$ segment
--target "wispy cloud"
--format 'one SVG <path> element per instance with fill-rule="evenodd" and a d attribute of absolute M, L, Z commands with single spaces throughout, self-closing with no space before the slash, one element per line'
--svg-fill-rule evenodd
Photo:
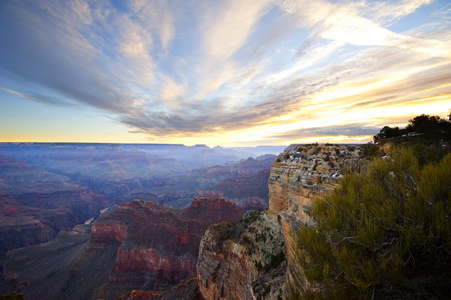
<path fill-rule="evenodd" d="M 79 0 L 13 1 L 7 0 L 0 3 L 0 76 L 2 90 L 19 97 L 47 104 L 95 107 L 129 128 L 130 133 L 146 136 L 154 140 L 211 138 L 233 140 L 284 142 L 296 139 L 296 135 L 326 137 L 340 134 L 351 138 L 369 136 L 384 122 L 406 120 L 418 111 L 447 112 L 451 93 L 449 71 L 451 64 L 450 6 L 444 2 L 431 0 L 376 2 L 371 1 L 341 2 L 294 0 L 275 0 L 253 1 L 226 0 L 204 3 L 192 1 L 95 1 Z M 433 16 L 423 8 L 435 6 Z M 400 114 L 397 119 L 389 110 Z M 415 20 L 407 19 L 416 13 Z"/>

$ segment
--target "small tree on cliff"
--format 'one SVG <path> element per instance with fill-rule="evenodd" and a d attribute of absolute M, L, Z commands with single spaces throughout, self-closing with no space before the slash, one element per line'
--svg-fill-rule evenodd
<path fill-rule="evenodd" d="M 376 144 L 379 140 L 383 139 L 396 138 L 401 136 L 402 134 L 402 130 L 399 129 L 399 127 L 394 127 L 384 126 L 380 131 L 380 132 L 373 137 L 375 143 L 376 141 Z"/>
<path fill-rule="evenodd" d="M 357 299 L 386 298 L 403 299 L 446 298 L 451 296 L 448 288 L 451 284 L 450 274 L 451 228 L 450 222 L 451 210 L 451 153 L 447 154 L 439 164 L 433 163 L 420 166 L 412 150 L 398 150 L 388 159 L 378 159 L 370 163 L 367 169 L 359 174 L 353 173 L 346 175 L 341 182 L 340 187 L 313 204 L 312 214 L 316 225 L 302 227 L 297 234 L 296 259 L 300 276 L 298 285 L 291 286 L 291 298 L 318 299 Z"/>

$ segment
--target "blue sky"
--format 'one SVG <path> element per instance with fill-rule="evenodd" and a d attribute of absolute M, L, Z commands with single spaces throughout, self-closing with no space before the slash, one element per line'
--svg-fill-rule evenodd
<path fill-rule="evenodd" d="M 451 5 L 446 1 L 294 1 L 286 0 L 174 1 L 64 0 L 20 1 L 2 0 L 0 4 L 0 141 L 51 142 L 131 142 L 205 144 L 212 146 L 283 145 L 306 142 L 366 142 L 385 125 L 404 126 L 410 118 L 423 113 L 447 117 L 451 108 Z"/>

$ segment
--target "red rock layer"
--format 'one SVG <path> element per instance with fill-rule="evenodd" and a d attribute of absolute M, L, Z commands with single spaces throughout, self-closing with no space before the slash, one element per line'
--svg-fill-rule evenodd
<path fill-rule="evenodd" d="M 126 236 L 126 231 L 125 227 L 118 224 L 106 224 L 96 223 L 98 224 L 93 224 L 91 232 L 90 241 L 92 243 L 110 243 L 115 241 L 121 243 L 125 240 Z"/>
<path fill-rule="evenodd" d="M 147 286 L 154 288 L 164 287 L 178 282 L 189 275 L 196 272 L 196 265 L 200 240 L 207 228 L 211 225 L 220 221 L 237 221 L 243 216 L 243 211 L 237 208 L 234 203 L 228 201 L 223 198 L 212 198 L 195 198 L 190 207 L 180 210 L 167 208 L 150 201 L 137 200 L 120 205 L 119 209 L 95 221 L 92 228 L 90 243 L 92 248 L 98 248 L 109 243 L 121 243 L 117 253 L 116 262 L 113 269 L 114 275 L 110 277 L 110 283 L 117 283 L 146 282 Z"/>

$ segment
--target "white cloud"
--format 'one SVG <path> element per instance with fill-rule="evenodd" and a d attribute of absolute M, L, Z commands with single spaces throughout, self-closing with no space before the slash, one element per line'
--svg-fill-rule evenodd
<path fill-rule="evenodd" d="M 362 14 L 378 22 L 385 24 L 390 23 L 414 12 L 422 6 L 427 5 L 433 2 L 435 0 L 401 0 L 399 1 L 378 1 L 362 5 L 361 10 Z"/>
<path fill-rule="evenodd" d="M 71 2 L 70 1 L 70 6 L 73 11 L 76 15 L 78 21 L 86 25 L 88 25 L 92 24 L 92 21 L 91 10 L 87 2 L 86 2 L 82 0 L 75 0 Z"/>
<path fill-rule="evenodd" d="M 167 49 L 175 34 L 175 28 L 174 23 L 175 19 L 167 1 L 154 1 L 132 0 L 128 3 L 130 3 L 134 17 L 138 18 L 144 30 L 152 32 L 160 41 L 163 49 Z"/>
<path fill-rule="evenodd" d="M 226 0 L 212 3 L 130 0 L 118 9 L 109 1 L 24 1 L 5 3 L 5 12 L 0 11 L 1 21 L 13 23 L 18 38 L 0 29 L 4 42 L 1 50 L 18 56 L 19 68 L 10 67 L 7 60 L 0 61 L 0 67 L 14 69 L 15 75 L 25 77 L 23 86 L 40 86 L 52 91 L 52 95 L 66 95 L 68 100 L 60 103 L 82 102 L 113 113 L 126 124 L 156 136 L 170 133 L 179 136 L 194 132 L 208 133 L 217 130 L 243 130 L 243 136 L 251 136 L 254 128 L 262 138 L 269 135 L 265 132 L 283 133 L 297 126 L 316 126 L 339 123 L 324 123 L 324 118 L 337 112 L 353 112 L 350 119 L 359 117 L 358 111 L 363 108 L 369 117 L 372 108 L 382 108 L 393 104 L 430 102 L 450 93 L 449 87 L 444 87 L 450 55 L 449 21 L 435 20 L 399 33 L 389 30 L 387 24 L 400 21 L 405 16 L 428 4 L 429 0 L 420 1 L 330 2 L 323 0 L 260 0 L 250 1 Z M 18 96 L 36 101 L 60 104 L 56 99 L 45 98 L 18 84 L 14 86 L 2 85 L 3 90 Z"/>
<path fill-rule="evenodd" d="M 255 30 L 258 23 L 262 17 L 267 13 L 270 8 L 269 1 L 263 0 L 241 1 L 243 0 L 227 0 L 219 4 L 207 12 L 203 19 L 202 28 L 202 50 L 205 56 L 198 71 L 202 80 L 200 83 L 198 96 L 201 98 L 213 93 L 222 86 L 233 78 L 236 74 L 240 73 L 240 69 L 236 62 L 233 61 L 233 56 L 247 43 L 249 38 Z"/>
<path fill-rule="evenodd" d="M 179 108 L 180 104 L 183 104 L 186 96 L 187 89 L 186 85 L 178 84 L 170 77 L 165 75 L 163 86 L 162 85 L 160 96 L 166 106 L 170 108 Z"/>
<path fill-rule="evenodd" d="M 299 73 L 299 72 L 308 68 L 327 58 L 344 45 L 344 43 L 338 42 L 332 42 L 322 46 L 318 47 L 310 50 L 307 54 L 300 58 L 288 68 L 276 73 L 270 75 L 264 79 L 264 85 L 269 86 L 276 84 L 285 80 L 289 78 L 293 78 L 293 76 Z"/>
<path fill-rule="evenodd" d="M 246 42 L 249 37 L 255 29 L 257 24 L 262 16 L 267 12 L 270 7 L 268 1 L 262 0 L 253 0 L 249 1 L 235 0 L 229 0 L 222 3 L 209 12 L 206 16 L 202 26 L 205 30 L 203 34 L 203 49 L 207 55 L 213 62 L 226 60 L 235 54 Z"/>

